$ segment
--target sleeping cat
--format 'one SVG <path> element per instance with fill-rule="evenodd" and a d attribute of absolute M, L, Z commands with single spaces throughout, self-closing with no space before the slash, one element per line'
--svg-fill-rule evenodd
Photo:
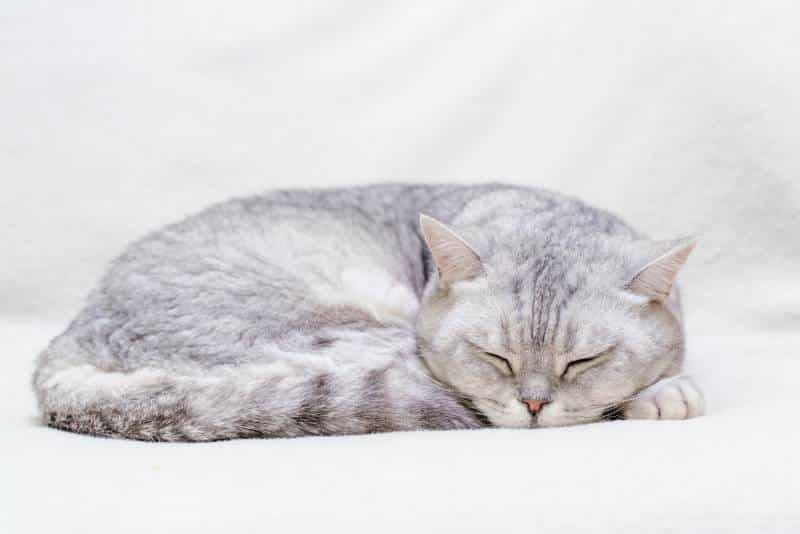
<path fill-rule="evenodd" d="M 344 189 L 284 191 L 222 203 L 134 242 L 113 264 L 72 324 L 41 353 L 33 381 L 44 422 L 54 427 L 93 435 L 164 441 L 203 441 L 238 438 L 369 433 L 399 430 L 498 427 L 533 428 L 576 424 L 612 418 L 684 419 L 702 413 L 702 396 L 690 380 L 680 375 L 684 343 L 675 277 L 694 246 L 691 240 L 656 242 L 648 240 L 614 216 L 559 194 L 528 188 L 495 184 L 475 186 L 384 185 Z"/>

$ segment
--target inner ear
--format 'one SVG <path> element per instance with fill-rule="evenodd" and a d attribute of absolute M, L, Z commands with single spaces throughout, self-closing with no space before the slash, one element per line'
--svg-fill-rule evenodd
<path fill-rule="evenodd" d="M 628 289 L 634 293 L 644 296 L 654 301 L 663 302 L 668 298 L 676 278 L 680 270 L 685 263 L 697 243 L 693 237 L 664 243 L 665 252 L 655 258 L 639 270 L 628 285 Z"/>
<path fill-rule="evenodd" d="M 483 272 L 483 265 L 477 252 L 463 239 L 455 232 L 443 223 L 429 216 L 421 214 L 420 219 L 421 232 L 439 272 L 441 283 L 446 286 L 455 282 L 474 278 Z"/>

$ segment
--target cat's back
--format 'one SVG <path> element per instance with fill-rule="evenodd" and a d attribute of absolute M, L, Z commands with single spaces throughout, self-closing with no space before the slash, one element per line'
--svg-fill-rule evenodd
<path fill-rule="evenodd" d="M 151 234 L 131 245 L 113 264 L 70 329 L 92 353 L 123 362 L 169 359 L 199 362 L 241 361 L 261 357 L 251 347 L 263 340 L 291 344 L 325 328 L 363 329 L 376 325 L 398 325 L 412 331 L 426 277 L 426 253 L 418 229 L 418 216 L 421 211 L 475 232 L 476 239 L 487 236 L 498 241 L 516 238 L 524 248 L 546 235 L 580 231 L 582 219 L 612 228 L 618 223 L 580 203 L 554 193 L 498 184 L 474 186 L 423 186 L 398 184 L 337 189 L 281 191 L 224 202 Z"/>
<path fill-rule="evenodd" d="M 277 304 L 298 294 L 303 294 L 303 301 L 335 306 L 362 304 L 371 298 L 379 298 L 388 316 L 399 315 L 412 320 L 415 306 L 410 303 L 423 292 L 425 281 L 424 248 L 418 227 L 420 212 L 441 213 L 448 218 L 485 194 L 508 187 L 502 185 L 458 186 L 388 184 L 347 188 L 286 190 L 226 201 L 148 235 L 130 245 L 111 267 L 101 287 L 123 296 L 128 289 L 158 297 L 158 286 L 177 288 L 183 286 L 197 290 L 241 292 L 240 284 L 247 282 L 259 297 L 268 294 Z M 399 292 L 409 294 L 409 299 L 385 299 Z"/>
<path fill-rule="evenodd" d="M 422 186 L 391 185 L 343 189 L 281 191 L 223 202 L 150 234 L 130 245 L 110 268 L 69 330 L 96 356 L 137 365 L 166 358 L 200 363 L 240 362 L 260 357 L 251 347 L 265 339 L 292 344 L 292 338 L 338 324 L 349 324 L 352 329 L 369 324 L 396 324 L 412 326 L 424 280 L 420 239 L 416 230 L 414 212 L 435 189 Z"/>

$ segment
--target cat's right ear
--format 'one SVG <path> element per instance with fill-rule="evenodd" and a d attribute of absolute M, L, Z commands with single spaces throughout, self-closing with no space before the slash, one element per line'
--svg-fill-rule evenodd
<path fill-rule="evenodd" d="M 472 279 L 483 272 L 483 268 L 480 258 L 475 250 L 451 229 L 439 221 L 429 216 L 421 214 L 420 219 L 421 232 L 439 272 L 441 284 L 445 287 L 455 282 Z"/>

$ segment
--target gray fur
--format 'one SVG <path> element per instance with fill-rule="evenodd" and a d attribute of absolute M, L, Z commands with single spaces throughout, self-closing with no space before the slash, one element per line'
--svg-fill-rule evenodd
<path fill-rule="evenodd" d="M 649 241 L 614 216 L 553 192 L 502 185 L 458 186 L 386 185 L 344 189 L 283 191 L 222 203 L 136 241 L 115 261 L 74 321 L 41 353 L 33 381 L 44 422 L 54 427 L 90 434 L 146 440 L 201 441 L 246 437 L 280 437 L 493 426 L 531 427 L 600 420 L 641 389 L 679 370 L 684 347 L 678 313 L 664 303 L 632 293 L 627 284 L 651 261 L 666 252 L 665 245 Z M 420 212 L 447 223 L 480 258 L 480 274 L 445 285 L 419 230 Z M 613 357 L 573 377 L 557 374 L 565 355 L 588 354 L 612 344 Z M 502 352 L 514 364 L 514 376 L 508 376 L 479 351 Z M 519 401 L 528 397 L 551 401 L 537 417 Z"/>

